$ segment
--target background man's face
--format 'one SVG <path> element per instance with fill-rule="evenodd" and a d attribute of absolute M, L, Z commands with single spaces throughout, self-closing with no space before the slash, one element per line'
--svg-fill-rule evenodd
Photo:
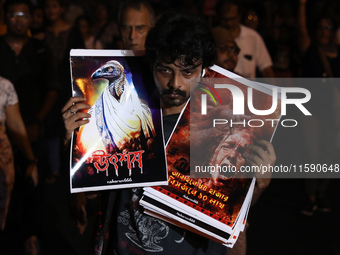
<path fill-rule="evenodd" d="M 236 29 L 239 27 L 240 23 L 240 16 L 238 12 L 238 7 L 235 5 L 224 5 L 221 10 L 219 16 L 219 21 L 221 26 L 227 29 Z"/>
<path fill-rule="evenodd" d="M 83 37 L 84 35 L 88 35 L 90 32 L 90 25 L 86 19 L 80 19 L 77 24 L 77 26 L 79 30 L 82 33 Z"/>
<path fill-rule="evenodd" d="M 235 42 L 230 41 L 226 41 L 226 42 L 222 44 L 217 46 L 217 59 L 216 64 L 230 71 L 234 71 L 235 68 L 237 63 L 239 50 Z"/>
<path fill-rule="evenodd" d="M 326 45 L 330 43 L 333 38 L 334 34 L 333 33 L 333 27 L 332 23 L 330 19 L 323 19 L 319 22 L 316 34 L 318 43 L 322 45 Z"/>
<path fill-rule="evenodd" d="M 144 50 L 145 41 L 147 34 L 151 27 L 150 19 L 150 15 L 147 9 L 143 6 L 141 6 L 141 10 L 137 10 L 129 8 L 124 11 L 121 18 L 120 31 L 123 43 L 126 49 L 135 50 Z"/>
<path fill-rule="evenodd" d="M 34 29 L 38 29 L 43 28 L 44 24 L 44 16 L 43 9 L 38 8 L 34 10 L 33 11 L 32 18 L 32 22 L 31 27 Z"/>
<path fill-rule="evenodd" d="M 54 21 L 61 17 L 64 11 L 64 9 L 57 0 L 47 0 L 45 3 L 44 11 L 47 19 L 50 21 Z"/>
<path fill-rule="evenodd" d="M 6 20 L 8 33 L 12 35 L 19 36 L 26 36 L 30 26 L 31 22 L 31 17 L 28 6 L 24 4 L 17 4 L 9 7 L 7 14 Z"/>
<path fill-rule="evenodd" d="M 190 96 L 191 89 L 194 89 L 194 85 L 197 79 L 201 77 L 202 69 L 202 64 L 193 67 L 191 66 L 183 66 L 180 60 L 176 60 L 174 63 L 168 64 L 164 63 L 156 64 L 153 71 L 155 81 L 163 104 L 163 108 L 182 107 L 184 106 Z"/>

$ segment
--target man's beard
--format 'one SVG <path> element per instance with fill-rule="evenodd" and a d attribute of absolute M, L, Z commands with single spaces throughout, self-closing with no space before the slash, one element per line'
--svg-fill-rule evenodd
<path fill-rule="evenodd" d="M 171 107 L 174 106 L 179 106 L 183 104 L 187 101 L 189 97 L 185 91 L 178 89 L 167 89 L 169 90 L 164 90 L 161 95 L 162 100 L 165 106 Z M 172 95 L 177 95 L 177 97 L 172 97 Z"/>

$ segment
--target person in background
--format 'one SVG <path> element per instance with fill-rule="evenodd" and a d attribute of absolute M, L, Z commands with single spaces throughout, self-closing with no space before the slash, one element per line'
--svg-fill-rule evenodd
<path fill-rule="evenodd" d="M 44 11 L 42 7 L 40 6 L 36 6 L 34 7 L 33 8 L 32 17 L 32 21 L 30 29 L 32 37 L 37 38 L 35 39 L 43 40 L 45 37 L 45 30 L 44 15 Z"/>
<path fill-rule="evenodd" d="M 80 16 L 85 15 L 84 7 L 86 6 L 88 1 L 75 0 L 71 0 L 68 5 L 64 12 L 64 20 L 69 23 L 73 25 L 75 25 L 76 21 Z"/>
<path fill-rule="evenodd" d="M 338 152 L 340 148 L 340 88 L 330 79 L 314 79 L 316 83 L 310 83 L 308 87 L 312 96 L 309 106 L 313 115 L 302 120 L 303 136 L 306 147 L 307 157 L 307 161 L 316 164 L 330 164 L 339 161 Z M 311 38 L 310 45 L 304 55 L 302 69 L 302 77 L 313 78 L 333 78 L 340 77 L 340 46 L 336 44 L 335 38 L 337 29 L 336 22 L 327 15 L 323 15 L 316 21 L 314 26 L 315 35 Z M 305 179 L 305 200 L 301 205 L 300 212 L 307 216 L 312 216 L 316 211 L 327 212 L 331 212 L 331 205 L 327 196 L 327 192 L 330 181 L 327 177 L 323 179 Z M 317 81 L 320 81 L 318 85 Z"/>
<path fill-rule="evenodd" d="M 12 144 L 15 152 L 16 166 L 16 179 L 13 191 L 13 196 L 12 200 L 18 208 L 14 208 L 12 212 L 19 210 L 23 211 L 20 217 L 13 219 L 6 235 L 6 238 L 15 238 L 20 242 L 25 240 L 28 247 L 34 246 L 37 251 L 37 239 L 41 230 L 42 200 L 43 192 L 41 179 L 46 168 L 45 169 L 46 148 L 44 137 L 45 121 L 57 99 L 59 90 L 57 79 L 56 70 L 51 51 L 43 42 L 28 36 L 32 15 L 30 5 L 27 1 L 21 0 L 16 1 L 6 1 L 4 8 L 7 28 L 7 32 L 4 36 L 0 37 L 0 75 L 12 82 L 17 93 L 20 104 L 20 112 L 24 122 L 31 145 L 35 155 L 38 160 L 39 179 L 39 185 L 34 187 L 28 183 L 21 169 L 26 169 L 25 161 L 26 156 L 20 154 L 17 148 L 18 144 Z M 21 247 L 19 244 L 18 247 L 13 247 L 13 249 Z"/>
<path fill-rule="evenodd" d="M 308 47 L 304 53 L 303 61 L 302 66 L 302 77 L 340 77 L 340 46 L 336 44 L 335 38 L 336 34 L 337 28 L 336 22 L 330 17 L 326 15 L 323 15 L 314 22 L 314 29 L 315 33 L 310 37 L 310 43 L 308 43 Z"/>
<path fill-rule="evenodd" d="M 229 71 L 234 72 L 234 70 L 237 64 L 238 60 L 238 56 L 240 52 L 240 49 L 230 34 L 229 31 L 222 27 L 215 27 L 212 29 L 212 33 L 214 37 L 216 43 L 217 53 L 217 59 L 215 63 L 216 64 L 223 68 L 224 68 Z"/>
<path fill-rule="evenodd" d="M 146 48 L 144 46 L 147 35 L 154 23 L 154 12 L 151 6 L 145 1 L 131 0 L 133 1 L 127 1 L 123 3 L 120 9 L 119 16 L 119 29 L 121 37 L 123 49 L 136 50 L 143 50 Z"/>
<path fill-rule="evenodd" d="M 25 0 L 19 0 L 15 1 L 7 1 L 5 7 L 6 21 L 8 33 L 0 38 L 0 52 L 1 56 L 0 63 L 0 75 L 9 80 L 13 83 L 17 92 L 20 103 L 20 110 L 26 126 L 30 141 L 35 142 L 39 136 L 44 120 L 53 106 L 58 96 L 59 86 L 58 86 L 53 58 L 49 49 L 45 44 L 35 39 L 29 37 L 27 33 L 30 27 L 31 19 L 31 12 L 30 5 Z"/>
<path fill-rule="evenodd" d="M 103 2 L 96 3 L 96 4 L 94 16 L 95 16 L 94 21 L 91 32 L 92 34 L 95 38 L 95 40 L 99 40 L 105 49 L 111 49 L 116 47 L 111 47 L 114 45 L 115 41 L 116 38 L 119 37 L 118 25 L 117 24 L 114 20 L 110 19 L 111 16 L 109 10 L 110 10 L 108 5 L 103 3 Z"/>
<path fill-rule="evenodd" d="M 78 29 L 81 33 L 82 34 L 86 49 L 103 49 L 103 46 L 100 40 L 96 40 L 94 36 L 91 33 L 91 29 L 92 23 L 89 17 L 85 15 L 79 16 L 75 23 Z"/>
<path fill-rule="evenodd" d="M 18 98 L 13 85 L 10 81 L 0 76 L 0 88 L 1 92 L 0 97 L 0 181 L 1 185 L 0 202 L 0 231 L 4 231 L 6 222 L 9 203 L 10 203 L 11 193 L 14 183 L 15 175 L 14 164 L 14 160 L 12 152 L 12 148 L 7 135 L 7 130 L 9 131 L 18 146 L 22 151 L 25 156 L 27 168 L 25 174 L 26 178 L 31 178 L 32 183 L 35 188 L 38 184 L 38 180 L 37 161 L 32 150 L 27 134 L 24 123 L 21 116 L 19 108 Z"/>
<path fill-rule="evenodd" d="M 274 73 L 272 69 L 272 61 L 264 42 L 260 35 L 254 30 L 245 26 L 240 24 L 241 14 L 241 7 L 237 0 L 221 0 L 217 5 L 216 9 L 218 22 L 219 25 L 229 30 L 232 37 L 240 48 L 241 49 L 237 65 L 234 71 L 246 78 L 256 78 L 256 68 L 258 68 L 263 77 L 274 77 Z"/>
<path fill-rule="evenodd" d="M 258 31 L 261 19 L 260 21 L 260 18 L 258 4 L 252 3 L 249 4 L 244 7 L 244 12 L 242 16 L 242 24 L 254 30 Z"/>
<path fill-rule="evenodd" d="M 85 48 L 81 33 L 78 29 L 69 23 L 64 20 L 63 16 L 66 6 L 65 0 L 45 0 L 44 6 L 44 10 L 46 22 L 45 41 L 48 46 L 52 49 L 55 61 L 57 65 L 59 77 L 62 77 L 60 81 L 62 85 L 62 79 L 65 78 L 70 82 L 70 77 L 69 72 L 65 74 L 65 71 L 69 70 L 69 53 L 70 49 L 81 49 Z M 65 95 L 61 95 L 62 98 L 71 94 L 67 94 Z M 70 91 L 68 86 L 64 91 Z"/>
<path fill-rule="evenodd" d="M 83 49 L 85 48 L 82 36 L 79 30 L 74 26 L 64 20 L 63 15 L 66 7 L 66 2 L 63 0 L 46 0 L 44 3 L 44 11 L 47 25 L 45 33 L 45 42 L 52 50 L 54 59 L 51 59 L 57 67 L 58 76 L 58 80 L 61 87 L 59 97 L 51 112 L 47 117 L 46 124 L 46 132 L 48 151 L 48 156 L 50 173 L 46 180 L 48 183 L 53 184 L 60 176 L 62 167 L 60 139 L 62 135 L 62 120 L 60 114 L 59 115 L 62 106 L 71 94 L 71 89 L 69 84 L 71 79 L 69 63 L 69 53 L 71 49 Z"/>

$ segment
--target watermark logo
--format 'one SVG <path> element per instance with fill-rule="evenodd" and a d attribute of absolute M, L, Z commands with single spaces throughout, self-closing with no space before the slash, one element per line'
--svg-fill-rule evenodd
<path fill-rule="evenodd" d="M 244 107 L 245 103 L 245 97 L 242 90 L 235 85 L 227 84 L 215 84 L 214 87 L 205 84 L 200 82 L 200 86 L 198 88 L 206 92 L 207 93 L 201 95 L 201 115 L 207 115 L 207 94 L 213 99 L 216 106 L 217 103 L 212 93 L 202 87 L 203 84 L 208 88 L 213 91 L 218 98 L 222 106 L 221 99 L 217 92 L 214 88 L 221 89 L 228 89 L 231 93 L 233 100 L 233 115 L 244 115 L 245 113 Z M 304 88 L 290 87 L 286 88 L 281 88 L 281 115 L 287 115 L 287 105 L 290 104 L 294 105 L 305 115 L 312 115 L 306 108 L 303 104 L 307 103 L 311 99 L 311 95 L 310 91 Z M 249 110 L 252 114 L 261 116 L 273 114 L 277 108 L 278 104 L 278 91 L 277 87 L 272 87 L 272 104 L 270 108 L 265 110 L 259 110 L 254 107 L 253 98 L 253 88 L 249 87 L 247 89 L 247 105 Z M 288 95 L 292 93 L 303 95 L 303 98 L 288 98 Z"/>
<path fill-rule="evenodd" d="M 218 99 L 220 104 L 222 105 L 222 101 L 217 91 L 211 86 L 201 82 L 198 82 L 199 85 L 198 88 L 199 89 L 207 93 L 212 99 L 215 105 L 216 106 L 217 106 L 217 102 L 214 97 L 212 93 L 209 90 L 205 89 L 207 88 L 210 89 L 215 95 Z M 206 110 L 207 100 L 207 96 L 206 94 L 202 94 L 202 105 L 204 104 L 205 106 L 204 113 L 202 112 L 202 114 L 206 115 L 207 109 Z M 207 87 L 205 88 L 203 88 L 203 85 L 205 87 Z M 203 111 L 203 105 L 202 107 L 202 111 Z"/>

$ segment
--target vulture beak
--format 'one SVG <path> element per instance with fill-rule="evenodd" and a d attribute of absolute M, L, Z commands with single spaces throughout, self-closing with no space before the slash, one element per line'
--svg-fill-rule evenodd
<path fill-rule="evenodd" d="M 91 76 L 91 80 L 100 79 L 106 79 L 110 81 L 111 82 L 119 77 L 121 73 L 120 74 L 120 70 L 114 65 L 110 64 L 105 64 L 105 65 L 96 70 Z"/>

